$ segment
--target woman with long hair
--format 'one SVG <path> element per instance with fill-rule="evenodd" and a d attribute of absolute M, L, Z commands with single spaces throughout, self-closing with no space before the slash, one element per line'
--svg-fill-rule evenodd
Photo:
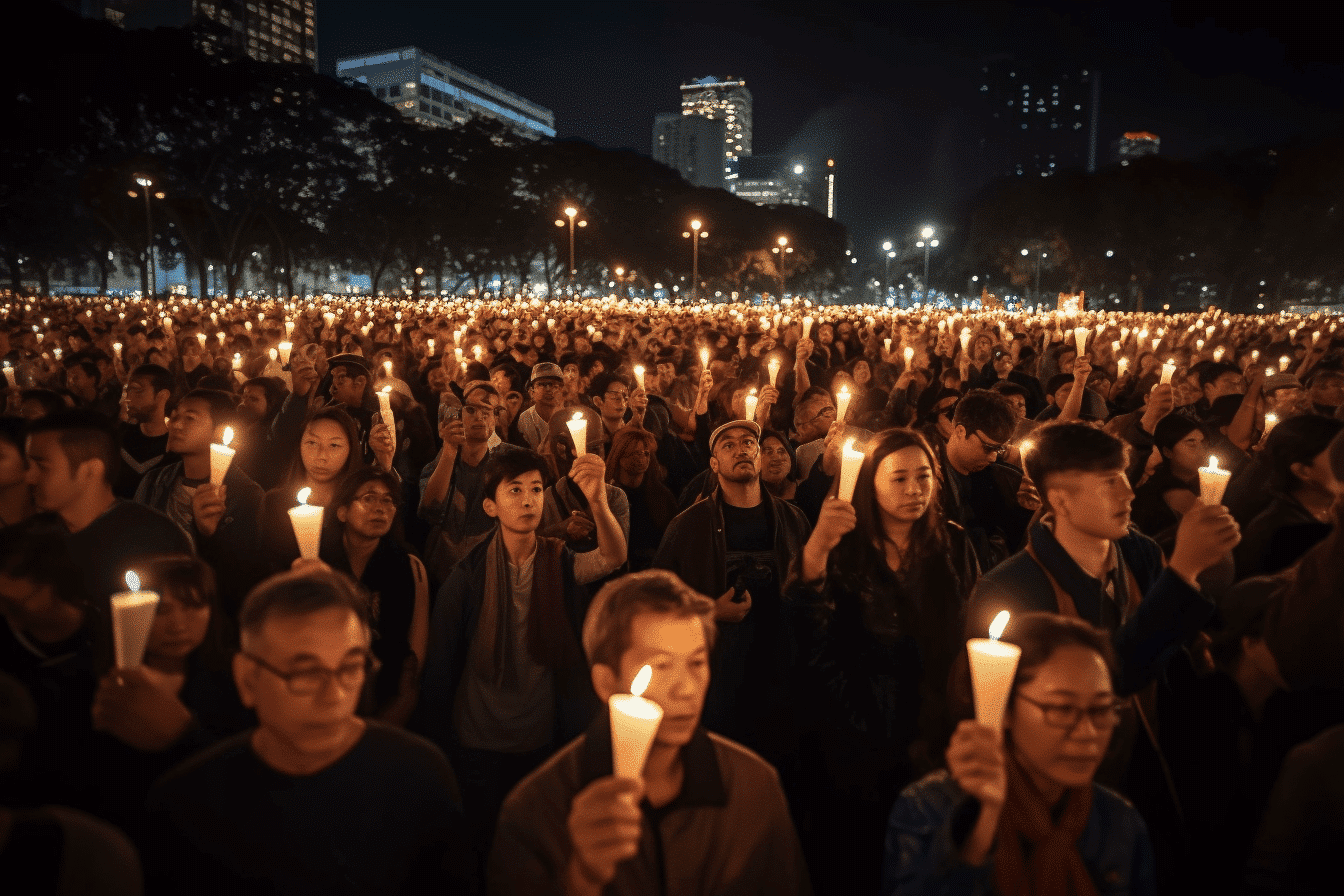
<path fill-rule="evenodd" d="M 797 615 L 804 648 L 801 688 L 808 705 L 800 715 L 808 724 L 801 734 L 803 837 L 818 892 L 859 892 L 876 890 L 884 818 L 901 788 L 933 766 L 951 727 L 945 694 L 951 667 L 960 647 L 963 606 L 979 574 L 974 554 L 962 528 L 945 519 L 938 499 L 938 456 L 919 432 L 892 428 L 875 435 L 867 447 L 852 501 L 829 497 L 785 589 L 786 605 Z"/>
<path fill-rule="evenodd" d="M 1026 613 L 1013 618 L 1001 639 L 1022 649 L 1008 698 L 1002 730 L 969 719 L 960 723 L 947 750 L 947 769 L 933 772 L 905 790 L 890 814 L 880 892 L 885 895 L 937 892 L 948 894 L 995 892 L 1001 896 L 1086 896 L 1101 893 L 1155 894 L 1155 860 L 1144 822 L 1132 805 L 1094 780 L 1122 710 L 1112 686 L 1115 664 L 1108 634 L 1080 620 L 1049 613 Z"/>
<path fill-rule="evenodd" d="M 629 528 L 627 558 L 629 572 L 650 568 L 664 531 L 677 512 L 676 498 L 665 484 L 665 474 L 656 456 L 658 441 L 651 432 L 634 426 L 625 426 L 614 435 L 607 459 L 607 482 L 625 494 L 629 507 Z"/>
<path fill-rule="evenodd" d="M 315 506 L 330 507 L 342 479 L 363 465 L 358 427 L 354 419 L 342 408 L 327 405 L 311 414 L 304 426 L 299 449 L 282 484 L 264 494 L 258 517 L 259 541 L 271 571 L 287 570 L 291 563 L 301 555 L 287 511 L 296 505 L 298 492 L 304 488 L 312 489 L 306 503 Z M 324 516 L 324 541 L 332 524 L 334 513 Z"/>

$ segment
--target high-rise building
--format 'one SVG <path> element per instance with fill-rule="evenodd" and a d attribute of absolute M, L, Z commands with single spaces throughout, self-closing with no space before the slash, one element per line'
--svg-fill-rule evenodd
<path fill-rule="evenodd" d="M 738 173 L 738 159 L 752 154 L 752 96 L 744 80 L 730 76 L 720 80 L 711 75 L 680 86 L 682 115 L 703 117 L 723 121 L 725 126 L 723 153 L 724 178 L 730 189 L 734 191 Z"/>
<path fill-rule="evenodd" d="M 336 65 L 337 76 L 367 87 L 377 97 L 397 109 L 405 116 L 429 125 L 443 126 L 464 122 L 472 115 L 485 116 L 499 120 L 521 135 L 533 139 L 555 136 L 554 112 L 414 47 L 409 47 L 372 54 L 338 58 Z"/>
<path fill-rule="evenodd" d="M 204 48 L 210 53 L 220 44 L 260 61 L 280 63 L 304 63 L 316 69 L 318 65 L 314 0 L 193 0 L 191 13 L 194 19 L 214 22 L 220 26 L 221 41 L 204 40 Z"/>
<path fill-rule="evenodd" d="M 808 206 L 812 204 L 812 192 L 809 188 L 808 171 L 800 161 L 790 164 L 777 156 L 751 156 L 739 160 L 740 166 L 740 176 L 734 192 L 738 197 L 760 205 L 797 205 Z"/>
<path fill-rule="evenodd" d="M 1157 135 L 1147 132 L 1126 132 L 1121 139 L 1113 142 L 1112 147 L 1114 160 L 1119 162 L 1122 166 L 1127 166 L 1132 160 L 1146 156 L 1159 154 L 1160 148 L 1160 139 Z"/>
<path fill-rule="evenodd" d="M 725 142 L 725 121 L 698 116 L 669 113 L 655 116 L 653 136 L 653 159 L 678 170 L 687 181 L 697 186 L 723 189 L 726 184 L 722 152 Z"/>
<path fill-rule="evenodd" d="M 1049 176 L 1068 168 L 1096 170 L 1097 122 L 1101 73 L 1091 70 L 1055 71 L 1009 59 L 998 59 L 983 66 L 979 88 L 986 115 L 979 143 L 986 176 Z"/>

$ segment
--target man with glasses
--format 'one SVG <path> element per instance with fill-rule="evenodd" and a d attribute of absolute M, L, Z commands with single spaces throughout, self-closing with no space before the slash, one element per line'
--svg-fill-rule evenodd
<path fill-rule="evenodd" d="M 1016 424 L 1012 408 L 1005 396 L 985 390 L 972 390 L 957 403 L 949 436 L 939 452 L 943 480 L 942 499 L 946 516 L 963 527 L 975 548 L 982 569 L 990 569 L 1021 547 L 1026 529 L 1036 505 L 1028 488 L 1024 491 L 1022 471 L 1002 461 Z"/>
<path fill-rule="evenodd" d="M 633 387 L 623 375 L 612 372 L 607 372 L 594 377 L 588 388 L 588 395 L 594 408 L 602 418 L 603 425 L 602 440 L 604 448 L 610 445 L 612 435 L 628 422 L 634 425 L 641 425 L 648 405 L 648 398 L 644 390 Z M 593 436 L 590 432 L 589 439 L 593 442 Z"/>
<path fill-rule="evenodd" d="M 743 742 L 777 763 L 787 758 L 791 747 L 780 734 L 778 724 L 791 710 L 791 695 L 784 679 L 793 659 L 780 599 L 783 577 L 792 558 L 800 553 L 811 532 L 803 511 L 763 490 L 760 479 L 760 426 L 753 421 L 735 420 L 718 427 L 710 436 L 710 467 L 717 479 L 716 491 L 672 519 L 652 565 L 673 571 L 694 590 L 714 597 L 720 633 L 704 715 L 706 727 Z"/>
<path fill-rule="evenodd" d="M 369 598 L 342 574 L 324 570 L 287 572 L 261 583 L 247 598 L 240 615 L 241 650 L 233 659 L 234 679 L 244 704 L 256 711 L 258 727 L 216 745 L 169 773 L 152 789 L 148 803 L 152 822 L 143 853 L 151 891 L 189 893 L 388 893 L 450 891 L 456 877 L 448 849 L 459 838 L 460 808 L 453 772 L 442 753 L 425 740 L 385 724 L 360 718 L 355 712 L 368 679 L 377 669 L 370 646 Z"/>
<path fill-rule="evenodd" d="M 532 450 L 539 451 L 547 436 L 549 424 L 553 414 L 563 406 L 564 390 L 564 379 L 562 369 L 554 363 L 542 362 L 533 368 L 529 383 L 528 390 L 532 403 L 518 418 L 518 429 Z"/>

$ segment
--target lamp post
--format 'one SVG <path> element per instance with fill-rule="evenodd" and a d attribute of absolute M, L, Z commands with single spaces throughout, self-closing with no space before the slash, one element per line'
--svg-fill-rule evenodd
<path fill-rule="evenodd" d="M 156 289 L 156 273 L 154 257 L 152 215 L 150 189 L 153 185 L 153 180 L 149 175 L 137 173 L 133 176 L 136 184 L 141 187 L 140 193 L 144 195 L 146 211 L 146 231 L 147 235 L 146 258 L 144 273 L 144 286 L 147 296 L 152 296 Z M 135 199 L 139 194 L 134 190 L 129 190 L 128 195 Z M 160 199 L 164 198 L 164 192 L 155 192 L 154 197 Z"/>
<path fill-rule="evenodd" d="M 1047 257 L 1047 253 L 1043 251 L 1036 253 L 1035 262 L 1035 306 L 1039 309 L 1041 303 L 1040 296 L 1040 288 L 1041 260 Z M 1020 251 L 1023 257 L 1033 254 L 1030 250 L 1024 249 Z"/>
<path fill-rule="evenodd" d="M 576 220 L 578 213 L 577 207 L 569 206 L 564 209 L 564 215 L 568 222 L 569 234 L 569 275 L 571 295 L 575 293 L 575 280 L 577 271 L 575 264 L 575 227 L 586 227 L 587 220 Z M 554 222 L 559 227 L 563 227 L 567 224 L 565 219 L 559 219 Z"/>
<path fill-rule="evenodd" d="M 919 234 L 924 238 L 916 243 L 917 248 L 924 248 L 924 299 L 927 304 L 929 293 L 929 275 L 930 249 L 938 246 L 938 240 L 931 238 L 935 232 L 932 226 L 924 226 Z"/>
<path fill-rule="evenodd" d="M 777 268 L 779 272 L 780 286 L 781 291 L 780 296 L 781 301 L 785 296 L 786 288 L 786 276 L 784 263 L 786 255 L 794 252 L 794 248 L 788 245 L 788 238 L 784 236 L 780 236 L 777 240 L 777 246 L 773 247 L 771 251 L 778 255 Z"/>
<path fill-rule="evenodd" d="M 616 267 L 613 272 L 615 277 L 615 281 L 620 285 L 623 297 L 629 299 L 629 283 L 633 281 L 636 275 L 636 271 L 632 269 L 627 272 L 623 267 Z"/>
<path fill-rule="evenodd" d="M 892 242 L 888 240 L 882 243 L 882 248 L 884 255 L 884 276 L 882 286 L 882 300 L 885 301 L 889 294 L 890 290 L 890 269 L 891 261 L 895 254 Z"/>
<path fill-rule="evenodd" d="M 692 291 L 691 298 L 693 302 L 698 296 L 698 243 L 700 239 L 708 237 L 708 232 L 701 230 L 702 224 L 701 220 L 695 219 L 690 222 L 691 231 L 683 232 L 683 237 L 691 239 L 693 248 Z"/>

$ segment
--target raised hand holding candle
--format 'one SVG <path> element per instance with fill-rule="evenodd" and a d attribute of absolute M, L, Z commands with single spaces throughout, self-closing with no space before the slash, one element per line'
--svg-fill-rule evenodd
<path fill-rule="evenodd" d="M 1021 652 L 1020 647 L 999 640 L 1010 618 L 1007 610 L 999 612 L 989 627 L 989 639 L 970 639 L 967 644 L 974 697 L 976 720 L 981 724 L 998 729 L 1002 728 L 1008 698 Z"/>
<path fill-rule="evenodd" d="M 1264 415 L 1264 433 L 1262 438 L 1267 437 L 1279 421 L 1277 414 L 1271 412 Z"/>
<path fill-rule="evenodd" d="M 758 405 L 759 399 L 756 388 L 753 387 L 747 395 L 744 400 L 745 411 L 744 418 L 749 421 L 754 421 Z"/>
<path fill-rule="evenodd" d="M 1086 354 L 1086 346 L 1089 330 L 1089 328 L 1080 326 L 1074 328 L 1074 334 L 1078 357 Z"/>
<path fill-rule="evenodd" d="M 1210 456 L 1208 466 L 1198 469 L 1200 485 L 1200 497 L 1202 502 L 1211 506 L 1220 504 L 1232 472 L 1218 467 L 1218 459 L 1214 456 Z"/>
<path fill-rule="evenodd" d="M 1169 359 L 1162 365 L 1161 372 L 1160 384 L 1169 385 L 1176 370 L 1176 365 L 1174 361 Z"/>
<path fill-rule="evenodd" d="M 813 322 L 813 317 L 809 316 L 805 316 L 803 319 L 802 339 L 807 339 L 810 337 L 810 333 Z"/>
<path fill-rule="evenodd" d="M 111 607 L 116 667 L 121 668 L 131 668 L 141 665 L 160 598 L 157 593 L 150 591 L 141 591 L 139 576 L 131 570 L 124 576 L 129 591 L 111 595 Z"/>
<path fill-rule="evenodd" d="M 1128 357 L 1120 357 L 1117 361 L 1117 375 L 1123 377 L 1127 370 L 1129 363 Z"/>
<path fill-rule="evenodd" d="M 701 371 L 702 373 L 709 370 L 710 351 L 707 346 L 701 348 L 699 353 L 701 362 Z"/>
<path fill-rule="evenodd" d="M 771 357 L 767 365 L 769 377 L 769 382 L 772 387 L 777 386 L 777 379 L 781 363 L 779 357 Z"/>
<path fill-rule="evenodd" d="M 300 556 L 305 559 L 318 560 L 322 524 L 324 515 L 324 507 L 306 504 L 311 495 L 311 489 L 306 487 L 298 491 L 297 498 L 299 504 L 288 511 L 293 529 L 300 549 Z"/>
<path fill-rule="evenodd" d="M 842 458 L 840 478 L 837 497 L 847 502 L 852 500 L 861 467 L 865 456 L 864 452 L 854 449 L 855 438 L 851 437 L 844 444 L 842 450 Z"/>
<path fill-rule="evenodd" d="M 633 369 L 638 388 L 643 391 L 646 388 L 645 383 L 645 367 L 642 365 L 636 365 Z"/>
<path fill-rule="evenodd" d="M 376 393 L 379 404 L 381 420 L 388 428 L 390 433 L 393 433 L 395 438 L 395 422 L 392 409 L 391 400 L 392 387 L 389 385 L 384 387 Z"/>
<path fill-rule="evenodd" d="M 223 431 L 221 443 L 211 444 L 210 449 L 210 480 L 212 485 L 219 486 L 223 484 L 224 479 L 236 453 L 236 449 L 229 447 L 234 436 L 233 428 L 226 426 Z"/>
<path fill-rule="evenodd" d="M 969 327 L 963 327 L 960 333 L 960 343 L 963 354 L 968 351 L 971 337 L 971 332 Z"/>
<path fill-rule="evenodd" d="M 659 705 L 641 696 L 652 679 L 652 667 L 646 664 L 635 677 L 629 694 L 613 694 L 609 699 L 613 768 L 615 777 L 637 780 L 642 779 L 645 763 L 663 716 L 663 710 Z"/>
<path fill-rule="evenodd" d="M 836 409 L 836 418 L 840 423 L 844 424 L 847 413 L 852 397 L 847 385 L 843 383 L 837 396 Z"/>
<path fill-rule="evenodd" d="M 574 443 L 575 457 L 581 457 L 587 453 L 586 441 L 588 425 L 587 419 L 582 412 L 576 411 L 570 420 L 566 421 L 566 425 L 569 429 Z"/>
<path fill-rule="evenodd" d="M 903 349 L 903 356 L 906 367 L 909 367 L 915 355 L 915 351 L 913 347 L 908 346 Z"/>

